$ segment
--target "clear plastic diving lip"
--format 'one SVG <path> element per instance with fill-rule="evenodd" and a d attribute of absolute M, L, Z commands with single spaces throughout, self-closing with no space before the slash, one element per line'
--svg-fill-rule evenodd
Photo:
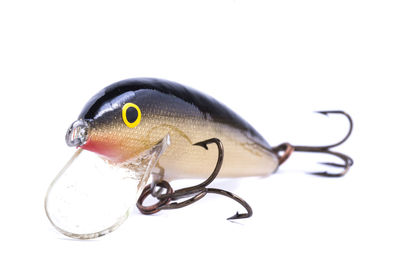
<path fill-rule="evenodd" d="M 147 182 L 156 163 L 169 144 L 169 137 L 168 135 L 156 145 L 138 156 L 118 165 L 111 164 L 96 154 L 79 148 L 58 174 L 49 186 L 45 199 L 45 208 L 46 214 L 53 226 L 64 235 L 74 238 L 85 239 L 95 238 L 111 232 L 119 227 L 128 217 L 134 207 L 139 196 Z"/>

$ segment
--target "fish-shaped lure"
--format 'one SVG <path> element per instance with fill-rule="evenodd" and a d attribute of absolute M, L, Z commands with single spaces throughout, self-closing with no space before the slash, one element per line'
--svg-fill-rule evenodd
<path fill-rule="evenodd" d="M 126 79 L 110 85 L 91 98 L 77 119 L 68 130 L 66 136 L 67 145 L 79 148 L 75 154 L 52 183 L 47 194 L 45 204 L 47 215 L 54 226 L 65 235 L 78 238 L 93 238 L 110 232 L 123 223 L 137 198 L 140 211 L 147 214 L 154 213 L 162 209 L 180 208 L 198 200 L 210 192 L 225 195 L 241 203 L 247 210 L 247 214 L 238 214 L 231 218 L 242 218 L 251 216 L 251 209 L 245 201 L 228 191 L 205 187 L 216 177 L 266 176 L 276 171 L 281 163 L 294 151 L 319 152 L 335 155 L 343 160 L 344 164 L 328 163 L 328 165 L 345 168 L 339 175 L 323 172 L 317 174 L 325 176 L 343 176 L 352 164 L 352 158 L 329 149 L 342 143 L 349 137 L 352 127 L 352 120 L 346 113 L 339 111 L 327 111 L 322 114 L 337 113 L 343 114 L 350 120 L 350 130 L 346 137 L 337 144 L 319 147 L 293 146 L 287 143 L 273 147 L 248 123 L 227 107 L 216 100 L 195 90 L 170 81 L 148 78 Z M 196 186 L 173 191 L 168 182 L 172 180 L 189 177 L 196 178 L 209 178 L 203 183 Z M 159 203 L 153 206 L 143 206 L 143 200 L 150 194 L 159 199 Z M 102 184 L 93 201 L 85 198 L 94 194 L 89 189 Z M 79 160 L 83 153 L 90 155 L 96 166 L 90 169 L 90 161 L 85 158 Z M 115 207 L 115 215 L 109 215 L 111 210 L 104 203 L 108 200 Z M 187 196 L 192 197 L 183 202 L 170 204 L 170 200 L 177 200 Z M 75 187 L 82 183 L 81 177 L 87 173 L 86 186 Z M 94 217 L 108 218 L 100 223 L 94 223 Z M 101 184 L 96 178 L 104 176 L 104 180 Z M 125 200 L 121 204 L 115 205 L 115 200 Z M 144 188 L 150 177 L 153 183 Z M 101 210 L 94 209 L 94 204 L 100 206 Z M 83 200 L 85 205 L 75 205 Z M 108 198 L 114 194 L 115 199 Z M 82 217 L 87 219 L 80 222 Z M 109 188 L 112 184 L 114 189 Z"/>

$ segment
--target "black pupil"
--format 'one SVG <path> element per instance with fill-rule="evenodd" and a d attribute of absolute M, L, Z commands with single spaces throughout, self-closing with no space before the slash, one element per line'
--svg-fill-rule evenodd
<path fill-rule="evenodd" d="M 126 117 L 129 123 L 132 123 L 136 121 L 138 117 L 138 113 L 137 109 L 133 107 L 129 107 L 126 111 Z"/>

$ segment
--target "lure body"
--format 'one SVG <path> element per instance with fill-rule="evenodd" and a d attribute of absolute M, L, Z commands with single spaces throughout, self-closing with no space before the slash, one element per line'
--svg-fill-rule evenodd
<path fill-rule="evenodd" d="M 211 138 L 219 138 L 224 146 L 224 162 L 218 177 L 230 177 L 260 175 L 269 175 L 278 168 L 278 158 L 264 138 L 250 125 L 231 110 L 214 99 L 197 91 L 169 81 L 146 78 L 142 79 L 131 79 L 118 82 L 106 87 L 97 94 L 87 103 L 77 121 L 84 121 L 87 126 L 85 140 L 75 146 L 97 153 L 107 160 L 112 163 L 124 163 L 150 149 L 168 135 L 171 142 L 158 161 L 157 167 L 165 172 L 165 179 L 172 179 L 188 177 L 207 177 L 215 165 L 217 154 L 217 148 L 212 146 L 207 150 L 192 144 Z M 133 116 L 140 114 L 139 123 L 132 128 L 124 110 L 127 103 L 139 108 Z M 74 132 L 74 123 L 69 131 Z M 67 138 L 73 138 L 70 133 Z"/>
<path fill-rule="evenodd" d="M 196 202 L 209 193 L 222 195 L 232 199 L 239 203 L 246 209 L 247 213 L 237 213 L 228 219 L 238 219 L 250 217 L 253 213 L 250 205 L 240 197 L 226 190 L 207 187 L 216 177 L 266 176 L 272 173 L 295 151 L 328 154 L 343 160 L 343 164 L 328 162 L 323 164 L 344 169 L 340 173 L 314 172 L 316 176 L 339 177 L 345 175 L 353 163 L 351 157 L 330 149 L 346 142 L 352 131 L 352 118 L 343 111 L 321 111 L 320 114 L 342 114 L 349 120 L 350 126 L 348 133 L 341 141 L 327 146 L 301 146 L 284 143 L 272 148 L 254 128 L 228 108 L 212 98 L 197 91 L 169 81 L 145 78 L 120 81 L 108 86 L 90 99 L 75 122 L 69 128 L 66 135 L 66 144 L 79 148 L 51 183 L 47 192 L 45 200 L 46 215 L 57 230 L 70 237 L 85 239 L 98 237 L 111 232 L 120 226 L 129 215 L 135 203 L 141 213 L 152 214 L 164 210 L 181 208 Z M 174 190 L 168 181 L 188 177 L 206 178 L 203 182 L 190 187 Z M 148 206 L 143 203 L 150 194 L 157 199 L 157 203 Z M 146 185 L 151 177 L 151 184 Z"/>

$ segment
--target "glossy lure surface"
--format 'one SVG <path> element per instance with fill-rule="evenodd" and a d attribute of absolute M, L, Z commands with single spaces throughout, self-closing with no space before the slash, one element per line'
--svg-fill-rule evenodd
<path fill-rule="evenodd" d="M 286 143 L 273 147 L 250 125 L 231 110 L 216 100 L 195 90 L 170 81 L 148 78 L 139 78 L 121 81 L 108 86 L 90 99 L 77 119 L 68 130 L 66 136 L 67 144 L 78 148 L 78 152 L 85 150 L 95 153 L 110 165 L 131 171 L 138 180 L 139 201 L 137 205 L 141 212 L 148 214 L 154 213 L 160 210 L 184 207 L 200 199 L 208 193 L 221 194 L 236 200 L 246 208 L 247 213 L 237 214 L 230 219 L 249 217 L 252 213 L 250 206 L 241 198 L 225 190 L 207 188 L 208 184 L 217 177 L 267 176 L 276 171 L 279 165 L 284 162 L 293 151 L 316 152 L 331 154 L 343 160 L 344 164 L 326 163 L 329 165 L 343 168 L 342 173 L 334 174 L 324 172 L 316 174 L 327 176 L 343 176 L 352 164 L 351 158 L 341 153 L 329 150 L 342 143 L 349 137 L 352 127 L 352 120 L 346 113 L 339 111 L 320 112 L 323 114 L 336 113 L 344 114 L 350 121 L 350 129 L 348 135 L 341 141 L 333 145 L 317 147 L 295 146 Z M 208 178 L 202 184 L 174 191 L 167 181 L 189 177 Z M 84 238 L 96 237 L 107 232 L 96 231 L 99 235 L 74 234 L 58 229 L 63 233 L 73 237 Z M 143 202 L 149 194 L 160 200 L 156 205 L 144 206 Z M 48 206 L 46 197 L 46 211 L 51 222 L 57 227 L 52 218 L 51 213 L 47 212 Z M 152 173 L 152 184 L 144 188 L 144 185 Z M 188 196 L 184 202 L 170 203 Z M 66 168 L 62 170 L 62 174 L 74 160 L 71 160 Z M 52 185 L 58 181 L 57 177 Z"/>
<path fill-rule="evenodd" d="M 91 99 L 69 131 L 71 133 L 76 132 L 75 125 L 85 125 L 85 134 L 79 141 L 70 134 L 67 135 L 67 143 L 99 154 L 112 162 L 120 163 L 138 155 L 154 146 L 169 134 L 170 142 L 169 146 L 161 157 L 158 163 L 160 167 L 164 168 L 166 179 L 172 179 L 188 177 L 207 177 L 213 168 L 217 155 L 216 150 L 210 152 L 192 145 L 209 138 L 217 138 L 224 144 L 224 164 L 218 175 L 227 177 L 253 175 L 267 175 L 275 171 L 278 166 L 278 160 L 270 145 L 264 139 L 254 128 L 228 108 L 212 98 L 197 91 L 172 82 L 156 79 L 130 79 L 113 84 L 105 88 Z"/>

